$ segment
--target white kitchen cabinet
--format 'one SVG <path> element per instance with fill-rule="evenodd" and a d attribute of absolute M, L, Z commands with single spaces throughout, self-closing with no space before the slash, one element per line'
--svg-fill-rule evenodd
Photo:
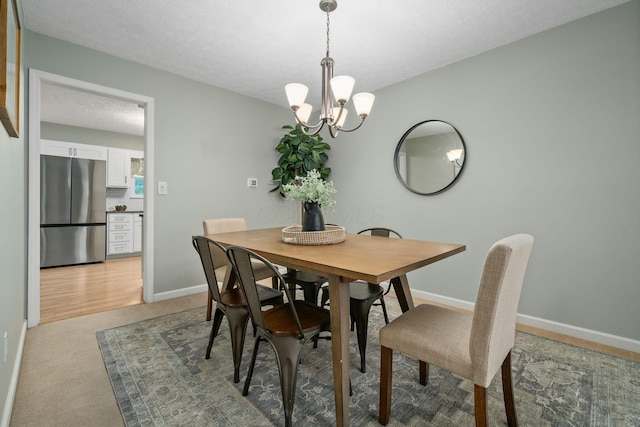
<path fill-rule="evenodd" d="M 142 214 L 133 214 L 133 252 L 142 252 L 142 232 L 143 222 Z"/>
<path fill-rule="evenodd" d="M 130 166 L 130 161 L 129 150 L 113 148 L 108 148 L 107 167 L 107 187 L 111 187 L 128 188 L 129 184 Z"/>
<path fill-rule="evenodd" d="M 129 213 L 111 213 L 107 215 L 108 234 L 107 255 L 111 255 L 128 254 L 133 252 L 133 214 Z"/>
<path fill-rule="evenodd" d="M 107 255 L 119 255 L 136 254 L 142 251 L 142 218 L 140 213 L 130 212 L 108 213 L 108 232 Z"/>
<path fill-rule="evenodd" d="M 98 160 L 107 160 L 107 149 L 106 147 L 87 144 L 83 144 L 43 139 L 41 142 L 41 155 L 50 155 L 62 157 L 68 157 Z"/>

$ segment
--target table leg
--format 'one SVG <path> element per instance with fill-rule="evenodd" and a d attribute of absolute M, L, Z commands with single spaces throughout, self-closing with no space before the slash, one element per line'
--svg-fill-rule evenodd
<path fill-rule="evenodd" d="M 406 312 L 410 309 L 414 308 L 414 304 L 406 275 L 402 275 L 392 279 L 391 282 L 393 284 L 395 292 L 401 308 L 402 312 Z"/>
<path fill-rule="evenodd" d="M 334 379 L 334 386 L 336 409 L 336 426 L 348 426 L 349 422 L 349 353 L 350 323 L 349 286 L 349 282 L 343 282 L 339 276 L 329 275 L 329 287 L 331 322 L 333 367 Z"/>

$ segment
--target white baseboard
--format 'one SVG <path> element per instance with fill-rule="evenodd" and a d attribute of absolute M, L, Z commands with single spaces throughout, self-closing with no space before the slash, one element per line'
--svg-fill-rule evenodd
<path fill-rule="evenodd" d="M 20 369 L 27 329 L 27 321 L 25 318 L 22 328 L 20 338 L 18 344 L 17 352 L 14 364 L 8 391 L 0 424 L 1 427 L 8 427 L 10 420 L 17 387 Z"/>
<path fill-rule="evenodd" d="M 590 341 L 601 344 L 634 352 L 640 353 L 640 341 L 574 326 L 560 323 L 527 315 L 518 314 L 517 322 L 521 324 L 573 337 Z M 471 311 L 474 309 L 474 303 L 427 292 L 413 289 L 411 291 L 413 296 L 442 304 Z M 154 300 L 159 301 L 193 294 L 206 292 L 208 288 L 206 284 L 202 284 L 188 288 L 160 293 L 154 295 Z"/>
<path fill-rule="evenodd" d="M 205 284 L 197 285 L 192 287 L 180 289 L 178 290 L 159 293 L 154 294 L 154 302 L 170 299 L 198 293 L 206 292 L 208 290 L 208 286 Z"/>
<path fill-rule="evenodd" d="M 638 353 L 640 353 L 640 341 L 574 326 L 560 323 L 527 315 L 518 314 L 517 322 L 523 325 L 529 326 L 593 342 Z M 415 297 L 454 307 L 472 311 L 474 307 L 473 303 L 413 289 L 411 291 Z"/>

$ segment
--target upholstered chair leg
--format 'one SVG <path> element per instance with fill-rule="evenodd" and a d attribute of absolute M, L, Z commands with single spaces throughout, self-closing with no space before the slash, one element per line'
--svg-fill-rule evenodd
<path fill-rule="evenodd" d="M 517 427 L 518 424 L 517 419 L 517 415 L 515 405 L 515 400 L 512 382 L 511 359 L 510 361 L 511 352 L 509 352 L 502 364 L 502 379 L 505 407 L 508 425 L 510 427 Z"/>
<path fill-rule="evenodd" d="M 252 357 L 247 375 L 242 393 L 243 397 L 248 395 L 249 388 L 252 377 L 253 370 L 255 365 L 259 345 L 261 338 L 257 336 L 254 343 L 254 349 L 252 355 Z"/>
<path fill-rule="evenodd" d="M 211 351 L 215 336 L 217 336 L 220 327 L 225 313 L 220 310 L 216 309 L 214 316 L 213 322 L 208 345 L 205 358 L 210 360 Z M 210 321 L 210 315 L 208 319 Z"/>
<path fill-rule="evenodd" d="M 476 427 L 487 427 L 487 389 L 478 385 L 474 384 L 474 399 L 475 415 Z"/>
<path fill-rule="evenodd" d="M 393 349 L 382 346 L 381 349 L 380 377 L 379 408 L 379 423 L 383 425 L 387 425 L 390 418 L 392 386 L 392 365 Z"/>
<path fill-rule="evenodd" d="M 299 357 L 303 344 L 297 337 L 273 337 L 271 341 L 275 349 L 280 379 L 282 396 L 285 415 L 285 427 L 290 427 L 292 424 L 292 414 L 294 406 L 297 372 L 297 368 L 299 361 Z"/>
<path fill-rule="evenodd" d="M 423 361 L 419 361 L 419 381 L 421 385 L 426 386 L 428 382 L 429 372 L 429 364 Z"/>
<path fill-rule="evenodd" d="M 240 379 L 239 373 L 243 350 L 246 331 L 249 315 L 248 311 L 237 309 L 229 309 L 227 312 L 227 316 L 229 323 L 230 335 L 232 343 L 232 349 L 234 368 L 234 383 L 238 383 Z"/>

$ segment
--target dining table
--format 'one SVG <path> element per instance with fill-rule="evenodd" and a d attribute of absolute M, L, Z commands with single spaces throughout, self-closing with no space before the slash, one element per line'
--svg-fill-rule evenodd
<path fill-rule="evenodd" d="M 377 284 L 390 280 L 403 313 L 414 307 L 407 277 L 407 273 L 464 251 L 466 245 L 407 239 L 399 239 L 347 233 L 344 242 L 322 245 L 303 245 L 284 242 L 282 238 L 283 227 L 270 228 L 211 234 L 205 236 L 226 247 L 239 246 L 252 250 L 275 264 L 320 275 L 329 279 L 329 287 L 333 373 L 337 426 L 349 426 L 349 349 L 350 325 L 349 283 L 358 280 Z M 233 287 L 237 280 L 232 270 L 228 268 L 222 285 L 224 290 Z"/>

